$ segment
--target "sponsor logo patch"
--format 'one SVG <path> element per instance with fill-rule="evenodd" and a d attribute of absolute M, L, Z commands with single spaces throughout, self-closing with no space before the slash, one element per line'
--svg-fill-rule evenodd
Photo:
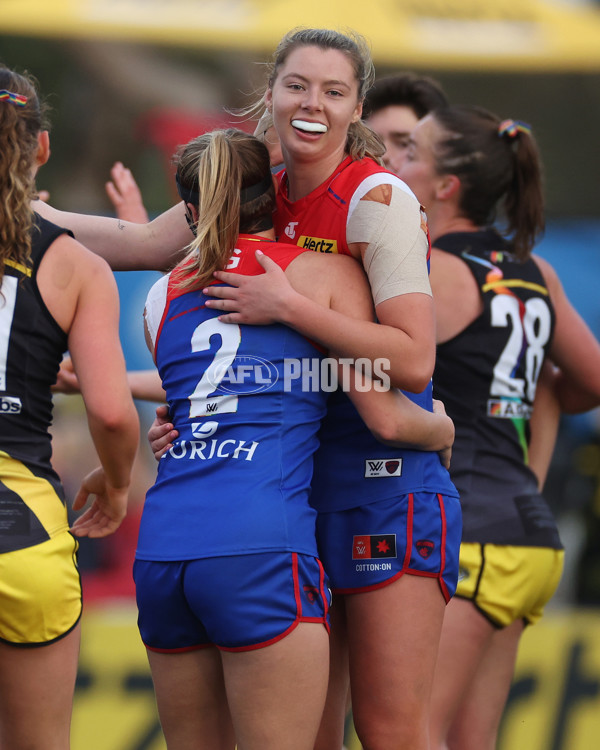
<path fill-rule="evenodd" d="M 397 477 L 402 475 L 402 458 L 396 458 L 392 459 L 367 459 L 365 462 L 365 478 L 388 477 Z"/>
<path fill-rule="evenodd" d="M 294 239 L 295 237 L 296 232 L 296 228 L 299 222 L 295 221 L 290 221 L 284 230 L 285 235 L 291 239 Z"/>
<path fill-rule="evenodd" d="M 487 403 L 487 416 L 495 418 L 512 419 L 517 418 L 530 419 L 532 410 L 532 407 L 519 400 L 507 399 L 489 399 Z"/>
<path fill-rule="evenodd" d="M 302 235 L 298 240 L 297 245 L 305 249 L 325 253 L 338 253 L 338 249 L 337 240 L 311 237 Z"/>
<path fill-rule="evenodd" d="M 213 435 L 217 430 L 219 423 L 212 421 L 208 421 L 204 422 L 195 422 L 191 424 L 192 433 L 195 438 L 207 438 Z"/>
<path fill-rule="evenodd" d="M 3 397 L 0 397 L 0 413 L 5 414 L 17 414 L 21 412 L 22 407 L 22 403 L 20 397 L 14 397 L 7 396 Z"/>
<path fill-rule="evenodd" d="M 385 535 L 366 535 L 353 537 L 353 544 L 352 559 L 357 560 L 366 559 L 393 558 L 397 558 L 396 545 L 396 534 L 387 534 Z"/>

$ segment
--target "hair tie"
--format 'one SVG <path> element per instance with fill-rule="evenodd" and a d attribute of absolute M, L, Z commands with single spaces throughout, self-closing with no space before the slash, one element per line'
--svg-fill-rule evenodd
<path fill-rule="evenodd" d="M 505 135 L 511 138 L 515 138 L 519 132 L 531 134 L 532 130 L 530 125 L 522 121 L 510 119 L 506 119 L 499 124 L 498 129 L 498 135 L 501 137 Z"/>
<path fill-rule="evenodd" d="M 5 101 L 19 107 L 24 107 L 26 104 L 28 99 L 26 96 L 5 90 L 0 90 L 0 101 Z"/>

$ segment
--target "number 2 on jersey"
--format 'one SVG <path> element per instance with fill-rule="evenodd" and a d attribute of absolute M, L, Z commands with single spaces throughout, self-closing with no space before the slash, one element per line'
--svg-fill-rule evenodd
<path fill-rule="evenodd" d="M 239 325 L 222 323 L 216 318 L 210 318 L 196 327 L 191 339 L 191 352 L 207 351 L 210 347 L 210 341 L 213 336 L 219 336 L 221 342 L 211 362 L 204 372 L 193 393 L 189 396 L 190 406 L 189 418 L 207 416 L 222 413 L 232 413 L 237 411 L 238 405 L 238 396 L 233 394 L 213 395 L 225 377 L 229 374 L 231 366 L 235 358 L 241 342 L 241 331 Z"/>

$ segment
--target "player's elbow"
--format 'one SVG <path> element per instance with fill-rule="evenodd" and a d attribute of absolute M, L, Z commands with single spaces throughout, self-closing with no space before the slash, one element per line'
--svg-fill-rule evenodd
<path fill-rule="evenodd" d="M 433 366 L 434 362 L 432 357 L 431 362 L 425 359 L 414 358 L 416 359 L 407 366 L 405 361 L 402 367 L 396 370 L 391 372 L 391 381 L 393 386 L 412 393 L 420 393 L 426 389 L 431 380 L 433 373 Z"/>
<path fill-rule="evenodd" d="M 88 419 L 91 427 L 95 430 L 103 433 L 108 436 L 126 433 L 132 430 L 139 429 L 139 420 L 136 408 L 132 400 L 128 399 L 123 402 L 104 403 L 100 408 L 88 408 Z"/>
<path fill-rule="evenodd" d="M 385 445 L 396 446 L 400 441 L 401 427 L 393 412 L 385 411 L 370 410 L 366 419 L 367 426 L 377 441 Z"/>

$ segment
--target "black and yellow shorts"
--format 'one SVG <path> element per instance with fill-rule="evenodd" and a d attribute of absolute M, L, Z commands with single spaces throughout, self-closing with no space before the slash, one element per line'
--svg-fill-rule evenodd
<path fill-rule="evenodd" d="M 64 636 L 76 626 L 82 612 L 82 596 L 80 576 L 77 564 L 78 541 L 66 530 L 44 542 L 21 549 L 0 554 L 0 640 L 15 645 L 32 646 L 48 644 Z"/>
<path fill-rule="evenodd" d="M 45 645 L 64 636 L 75 627 L 81 615 L 82 605 L 81 583 L 77 562 L 78 542 L 69 531 L 67 513 L 61 487 L 54 475 L 44 473 L 42 469 L 32 469 L 25 463 L 0 450 L 0 590 L 0 641 L 25 646 Z"/>
<path fill-rule="evenodd" d="M 460 549 L 458 582 L 456 596 L 472 601 L 477 608 L 493 625 L 500 628 L 508 626 L 521 618 L 528 624 L 536 623 L 542 616 L 544 607 L 554 594 L 561 578 L 564 561 L 564 550 L 544 547 L 532 547 L 471 543 L 462 543 Z"/>

